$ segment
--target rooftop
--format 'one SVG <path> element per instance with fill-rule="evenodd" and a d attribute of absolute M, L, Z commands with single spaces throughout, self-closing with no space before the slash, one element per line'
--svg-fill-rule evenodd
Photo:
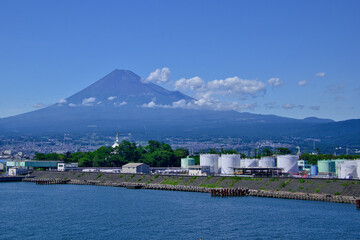
<path fill-rule="evenodd" d="M 127 167 L 135 167 L 145 164 L 143 163 L 129 163 L 124 165 L 123 164 L 122 168 Z"/>

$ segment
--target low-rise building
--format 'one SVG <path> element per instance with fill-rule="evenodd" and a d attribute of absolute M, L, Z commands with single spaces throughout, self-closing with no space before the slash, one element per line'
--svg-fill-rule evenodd
<path fill-rule="evenodd" d="M 196 165 L 192 165 L 194 166 L 189 166 L 189 175 L 202 176 L 206 176 L 210 174 L 210 166 L 204 166 Z"/>
<path fill-rule="evenodd" d="M 13 168 L 9 168 L 8 175 L 11 176 L 16 176 L 21 174 L 25 174 L 27 173 L 27 169 L 23 168 L 15 167 L 11 167 Z"/>
<path fill-rule="evenodd" d="M 311 165 L 309 164 L 308 163 L 306 160 L 298 160 L 298 171 L 310 171 Z"/>
<path fill-rule="evenodd" d="M 22 160 L 16 160 L 14 161 L 7 161 L 6 164 L 7 168 L 16 167 L 24 168 L 29 169 L 35 169 L 39 168 L 44 169 L 56 170 L 58 166 L 58 163 L 60 163 L 63 161 L 40 161 Z"/>
<path fill-rule="evenodd" d="M 122 173 L 150 173 L 150 166 L 146 164 L 142 163 L 129 163 L 122 166 Z"/>
<path fill-rule="evenodd" d="M 60 171 L 64 171 L 77 170 L 78 168 L 78 163 L 58 163 L 57 170 Z"/>
<path fill-rule="evenodd" d="M 2 172 L 6 171 L 6 161 L 8 160 L 4 160 L 0 159 L 0 172 Z"/>

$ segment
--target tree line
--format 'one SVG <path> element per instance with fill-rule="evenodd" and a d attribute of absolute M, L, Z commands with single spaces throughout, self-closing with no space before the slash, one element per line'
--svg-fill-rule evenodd
<path fill-rule="evenodd" d="M 73 162 L 77 162 L 80 167 L 120 167 L 125 164 L 132 162 L 138 162 L 145 163 L 153 167 L 165 167 L 180 166 L 181 159 L 189 155 L 189 151 L 184 148 L 180 148 L 173 150 L 170 145 L 163 142 L 154 141 L 152 140 L 148 141 L 148 145 L 144 147 L 135 143 L 124 140 L 115 148 L 103 146 L 92 152 L 78 152 L 72 153 L 68 152 L 64 154 L 50 153 L 49 154 L 37 153 L 34 155 L 35 160 L 60 160 L 68 163 Z"/>
<path fill-rule="evenodd" d="M 68 163 L 76 162 L 81 167 L 120 167 L 125 164 L 132 162 L 138 162 L 145 163 L 152 167 L 179 167 L 181 164 L 181 159 L 189 156 L 189 150 L 185 148 L 172 149 L 170 145 L 165 143 L 152 140 L 148 141 L 148 145 L 144 147 L 135 143 L 125 140 L 124 140 L 115 148 L 103 146 L 92 152 L 78 152 L 72 153 L 68 152 L 64 154 L 51 153 L 47 154 L 40 153 L 36 153 L 34 157 L 35 160 L 59 160 Z M 335 159 L 339 158 L 344 159 L 353 159 L 360 158 L 360 155 L 350 155 L 334 156 L 330 154 L 324 154 L 312 155 L 304 152 L 300 157 L 300 159 L 307 160 L 309 164 L 316 165 L 318 160 L 329 159 Z M 266 147 L 266 148 L 254 150 L 254 157 L 257 158 L 264 156 L 291 154 L 291 149 L 280 147 L 273 150 L 273 149 Z M 194 156 L 190 156 L 195 159 L 195 164 L 199 164 L 199 154 L 203 153 L 220 154 L 239 154 L 236 150 L 219 149 L 221 150 L 209 149 L 194 154 Z M 246 154 L 240 153 L 241 158 L 247 158 Z"/>

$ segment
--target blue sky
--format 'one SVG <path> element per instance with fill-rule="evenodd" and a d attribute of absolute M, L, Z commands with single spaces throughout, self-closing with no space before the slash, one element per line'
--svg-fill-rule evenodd
<path fill-rule="evenodd" d="M 166 77 L 160 84 L 168 88 L 182 91 L 217 109 L 232 107 L 236 110 L 264 114 L 270 114 L 298 118 L 303 118 L 312 116 L 337 120 L 360 118 L 360 1 L 266 1 L 109 1 L 54 1 L 33 1 L 1 0 L 0 8 L 0 117 L 15 115 L 52 104 L 79 91 L 115 69 L 131 70 L 146 79 L 151 72 L 165 68 Z M 152 81 L 160 82 L 153 73 Z"/>

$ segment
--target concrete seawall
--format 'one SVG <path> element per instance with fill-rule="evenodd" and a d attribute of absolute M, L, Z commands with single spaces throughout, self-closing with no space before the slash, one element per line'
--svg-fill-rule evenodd
<path fill-rule="evenodd" d="M 249 189 L 247 196 L 307 200 L 324 201 L 355 204 L 356 199 L 360 198 L 360 180 L 340 180 L 318 179 L 273 178 L 255 178 L 233 177 L 223 177 L 219 176 L 213 177 L 176 176 L 164 175 L 136 174 L 121 174 L 99 173 L 65 172 L 55 172 L 35 171 L 32 175 L 33 179 L 28 179 L 24 181 L 51 180 L 66 180 L 67 184 L 90 185 L 120 187 L 138 186 L 138 188 L 161 190 L 182 191 L 201 192 L 210 193 L 212 189 Z"/>

